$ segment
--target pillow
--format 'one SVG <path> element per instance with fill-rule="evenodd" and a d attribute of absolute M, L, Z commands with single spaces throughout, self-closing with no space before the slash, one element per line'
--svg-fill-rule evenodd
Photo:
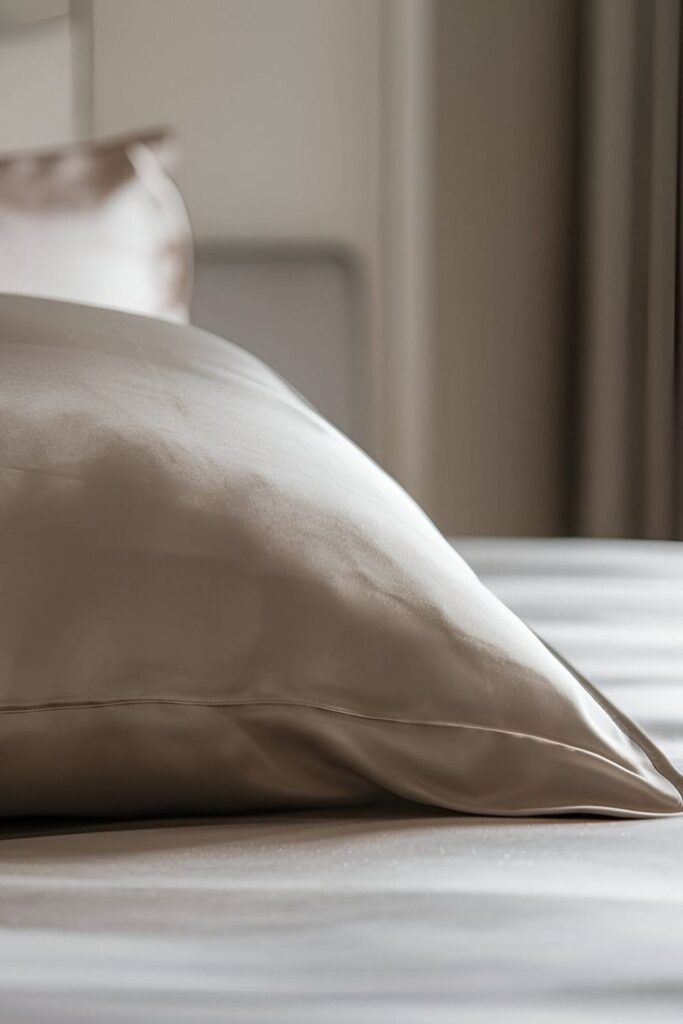
<path fill-rule="evenodd" d="M 149 816 L 224 813 L 405 799 L 478 814 L 523 815 L 578 811 L 631 816 L 661 815 L 681 811 L 680 777 L 636 727 L 590 690 L 484 587 L 404 490 L 263 364 L 240 348 L 196 329 L 89 307 L 18 297 L 0 297 L 0 699 L 1 815 Z"/>
<path fill-rule="evenodd" d="M 77 144 L 56 151 L 0 157 L 0 291 L 43 296 L 106 306 L 183 322 L 188 320 L 192 263 L 191 233 L 185 207 L 168 173 L 174 151 L 167 133 L 156 131 L 112 140 Z"/>

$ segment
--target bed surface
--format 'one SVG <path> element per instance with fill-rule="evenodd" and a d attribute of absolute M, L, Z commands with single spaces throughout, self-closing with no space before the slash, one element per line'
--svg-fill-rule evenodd
<path fill-rule="evenodd" d="M 80 831 L 65 824 L 6 823 L 0 827 L 0 1020 L 2 1024 L 88 1022 L 240 1022 L 429 1024 L 463 1022 L 681 1021 L 683 1013 L 683 818 L 649 821 L 566 819 L 528 821 L 459 817 L 428 810 L 416 813 L 359 809 L 187 823 L 153 823 Z M 461 553 L 496 593 L 658 740 L 680 771 L 683 767 L 683 544 L 573 541 L 480 541 L 458 542 Z"/>

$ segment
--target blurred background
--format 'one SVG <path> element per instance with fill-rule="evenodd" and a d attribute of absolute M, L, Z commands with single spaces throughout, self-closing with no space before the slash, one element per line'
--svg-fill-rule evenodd
<path fill-rule="evenodd" d="M 681 439 L 679 200 L 681 17 L 677 0 L 0 0 L 0 150 L 7 153 L 168 124 L 177 134 L 183 155 L 175 176 L 188 207 L 197 245 L 192 320 L 261 354 L 405 484 L 447 534 L 683 537 L 683 447 Z"/>

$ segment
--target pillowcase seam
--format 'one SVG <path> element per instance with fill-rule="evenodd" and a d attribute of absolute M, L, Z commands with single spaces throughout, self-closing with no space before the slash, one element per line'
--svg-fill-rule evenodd
<path fill-rule="evenodd" d="M 61 703 L 0 707 L 0 715 L 38 713 L 54 711 L 87 710 L 145 705 L 162 705 L 222 710 L 272 706 L 320 711 L 375 723 L 401 725 L 413 727 L 448 728 L 488 733 L 560 747 L 606 763 L 626 774 L 638 778 L 638 773 L 598 753 L 553 739 L 515 731 L 464 723 L 391 718 L 367 714 L 346 709 L 312 703 L 281 700 L 202 701 L 168 698 L 131 698 L 108 701 Z M 672 780 L 657 767 L 649 756 L 625 729 L 622 729 L 646 757 L 657 774 L 674 787 L 679 797 L 680 806 L 683 810 L 683 798 Z"/>

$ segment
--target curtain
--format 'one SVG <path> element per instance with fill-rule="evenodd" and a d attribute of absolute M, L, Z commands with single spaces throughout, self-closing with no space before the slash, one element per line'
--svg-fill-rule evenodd
<path fill-rule="evenodd" d="M 587 0 L 581 8 L 579 83 L 577 234 L 574 411 L 570 438 L 574 475 L 574 526 L 577 533 L 590 536 L 683 537 L 683 381 L 681 376 L 683 317 L 681 162 L 681 0 Z"/>

